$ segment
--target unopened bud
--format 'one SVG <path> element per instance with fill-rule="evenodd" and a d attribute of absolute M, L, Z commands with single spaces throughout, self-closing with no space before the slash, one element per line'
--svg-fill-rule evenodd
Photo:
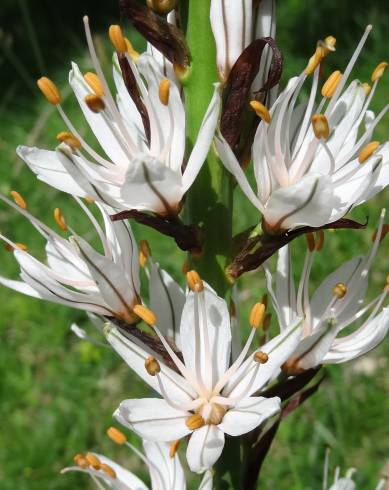
<path fill-rule="evenodd" d="M 161 370 L 160 364 L 159 363 L 157 359 L 155 359 L 152 355 L 145 360 L 145 368 L 149 375 L 154 376 L 156 376 Z"/>
<path fill-rule="evenodd" d="M 370 158 L 380 145 L 380 141 L 372 141 L 363 147 L 359 154 L 358 159 L 359 163 L 361 164 L 365 162 L 368 158 Z"/>
<path fill-rule="evenodd" d="M 337 283 L 333 289 L 333 294 L 339 299 L 341 299 L 346 295 L 347 291 L 347 286 L 343 283 Z"/>
<path fill-rule="evenodd" d="M 88 72 L 84 75 L 84 79 L 87 83 L 94 93 L 96 95 L 100 97 L 104 96 L 104 88 L 102 83 L 98 75 L 92 72 Z"/>
<path fill-rule="evenodd" d="M 252 328 L 258 329 L 262 324 L 264 319 L 265 313 L 265 305 L 262 303 L 256 303 L 252 308 L 249 317 L 249 323 Z"/>
<path fill-rule="evenodd" d="M 116 443 L 120 445 L 124 445 L 127 440 L 126 436 L 119 430 L 117 428 L 113 427 L 109 427 L 106 432 L 109 438 Z"/>
<path fill-rule="evenodd" d="M 155 12 L 160 15 L 166 15 L 176 7 L 176 0 L 147 0 L 147 6 Z"/>
<path fill-rule="evenodd" d="M 388 66 L 388 63 L 384 61 L 380 63 L 379 63 L 373 71 L 371 77 L 371 81 L 374 82 L 382 77 Z"/>
<path fill-rule="evenodd" d="M 163 105 L 167 106 L 169 102 L 170 86 L 170 81 L 166 78 L 165 78 L 160 81 L 159 88 L 159 98 L 161 102 Z"/>
<path fill-rule="evenodd" d="M 115 470 L 112 467 L 105 463 L 102 463 L 100 467 L 100 470 L 104 471 L 104 473 L 108 476 L 113 479 L 116 479 L 117 477 Z"/>
<path fill-rule="evenodd" d="M 138 304 L 133 309 L 134 313 L 146 323 L 151 326 L 155 326 L 157 322 L 157 319 L 154 313 L 148 308 L 142 305 Z"/>
<path fill-rule="evenodd" d="M 332 97 L 342 77 L 342 73 L 338 70 L 332 73 L 328 78 L 324 84 L 321 92 L 322 96 L 328 98 Z"/>
<path fill-rule="evenodd" d="M 105 104 L 102 98 L 98 96 L 93 94 L 88 94 L 90 95 L 85 96 L 84 100 L 86 104 L 91 111 L 95 113 L 99 113 L 105 109 Z"/>
<path fill-rule="evenodd" d="M 328 121 L 325 115 L 321 114 L 314 114 L 312 117 L 312 124 L 314 133 L 317 139 L 327 139 L 329 135 L 329 126 Z"/>
<path fill-rule="evenodd" d="M 59 227 L 64 231 L 68 231 L 68 226 L 67 228 L 66 222 L 61 212 L 60 208 L 55 208 L 54 211 L 53 216 L 54 214 L 54 218 Z"/>
<path fill-rule="evenodd" d="M 49 78 L 45 77 L 41 77 L 37 82 L 39 88 L 50 104 L 54 105 L 58 105 L 61 101 L 61 97 L 60 92 L 56 85 Z"/>
<path fill-rule="evenodd" d="M 179 439 L 174 441 L 170 444 L 169 453 L 170 458 L 174 458 L 177 452 L 180 442 L 180 440 Z"/>
<path fill-rule="evenodd" d="M 80 140 L 71 133 L 69 132 L 64 131 L 59 133 L 58 133 L 56 137 L 57 140 L 66 144 L 71 148 L 75 150 L 76 150 L 80 149 L 82 145 L 81 144 Z"/>
<path fill-rule="evenodd" d="M 191 416 L 186 420 L 186 426 L 191 430 L 195 430 L 200 428 L 204 426 L 205 424 L 204 418 L 199 414 L 195 414 Z"/>
<path fill-rule="evenodd" d="M 119 53 L 125 53 L 127 50 L 127 45 L 121 29 L 119 25 L 111 25 L 108 32 L 109 36 L 111 42 L 115 48 Z"/>
<path fill-rule="evenodd" d="M 267 123 L 271 123 L 271 116 L 268 109 L 261 102 L 254 100 L 250 102 L 250 107 L 254 110 L 258 117 L 259 117 Z"/>
<path fill-rule="evenodd" d="M 195 270 L 190 270 L 192 271 L 187 272 L 186 276 L 187 278 L 187 282 L 190 289 L 194 292 L 200 292 L 204 290 L 204 285 L 202 280 L 200 276 Z"/>
<path fill-rule="evenodd" d="M 261 351 L 257 351 L 254 355 L 254 361 L 255 361 L 261 364 L 264 364 L 268 362 L 269 357 L 266 353 Z"/>
<path fill-rule="evenodd" d="M 21 195 L 21 194 L 14 190 L 13 189 L 10 193 L 15 202 L 20 208 L 25 209 L 27 208 L 27 206 L 26 202 L 22 196 Z"/>

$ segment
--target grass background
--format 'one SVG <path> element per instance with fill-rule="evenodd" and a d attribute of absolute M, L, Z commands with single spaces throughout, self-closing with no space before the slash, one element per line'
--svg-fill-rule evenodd
<path fill-rule="evenodd" d="M 135 457 L 123 448 L 116 447 L 104 435 L 105 428 L 111 424 L 111 414 L 123 398 L 144 394 L 145 389 L 113 352 L 77 340 L 69 331 L 70 323 L 75 322 L 87 327 L 85 316 L 82 312 L 28 298 L 1 287 L 0 292 L 0 489 L 5 490 L 62 490 L 74 488 L 89 488 L 88 478 L 77 475 L 59 476 L 59 470 L 68 464 L 75 453 L 89 449 L 101 452 L 144 474 Z M 16 157 L 15 148 L 19 143 L 53 148 L 56 134 L 64 128 L 55 111 L 44 102 L 35 88 L 35 79 L 43 73 L 48 74 L 65 90 L 70 58 L 78 61 L 83 69 L 91 69 L 84 47 L 81 17 L 85 12 L 91 16 L 103 62 L 108 67 L 110 52 L 105 41 L 105 27 L 120 18 L 116 2 L 70 1 L 59 9 L 55 3 L 42 0 L 3 0 L 1 8 L 0 93 L 0 190 L 5 193 L 15 188 L 24 195 L 32 212 L 48 224 L 53 226 L 52 209 L 58 206 L 76 229 L 90 236 L 87 225 L 70 198 L 40 183 Z M 331 464 L 359 468 L 356 479 L 361 489 L 372 489 L 389 455 L 388 415 L 389 411 L 388 342 L 384 342 L 380 347 L 361 360 L 342 366 L 329 368 L 327 380 L 317 395 L 284 423 L 263 470 L 260 489 L 304 490 L 321 488 L 321 476 L 325 443 L 332 446 Z M 285 0 L 279 2 L 278 40 L 286 59 L 284 80 L 302 69 L 318 38 L 331 34 L 338 38 L 338 51 L 328 59 L 327 71 L 344 66 L 367 23 L 372 22 L 375 28 L 354 73 L 360 80 L 367 80 L 374 66 L 386 56 L 388 39 L 385 31 L 389 18 L 386 2 L 327 1 L 319 4 L 313 0 Z M 342 231 L 328 233 L 324 250 L 317 258 L 312 277 L 312 287 L 318 284 L 321 277 L 348 258 L 367 249 L 380 209 L 387 204 L 389 193 L 385 192 L 367 206 L 361 207 L 352 214 L 357 219 L 371 218 L 366 233 Z M 37 257 L 42 257 L 42 241 L 28 223 L 2 204 L 0 210 L 0 231 L 17 241 L 26 242 Z M 173 242 L 150 231 L 136 227 L 136 237 L 149 239 L 156 259 L 182 282 L 181 267 L 184 257 L 174 249 Z M 257 271 L 241 279 L 242 317 L 246 317 L 248 308 L 264 291 L 263 275 Z M 370 297 L 379 293 L 388 271 L 388 246 L 384 241 L 371 276 Z M 236 195 L 236 232 L 256 221 L 255 212 L 237 190 Z M 17 270 L 11 254 L 0 249 L 1 275 L 17 277 Z M 71 97 L 66 98 L 65 107 L 82 132 L 88 136 L 88 131 Z M 374 108 L 379 109 L 387 102 L 388 84 L 384 79 L 374 100 Z M 295 264 L 301 264 L 305 250 L 304 239 L 294 242 Z M 387 116 L 376 131 L 377 140 L 388 139 L 389 121 Z"/>

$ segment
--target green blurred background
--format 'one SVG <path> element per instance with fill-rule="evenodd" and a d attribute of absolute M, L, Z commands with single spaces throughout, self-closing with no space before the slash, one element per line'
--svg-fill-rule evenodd
<path fill-rule="evenodd" d="M 144 394 L 145 388 L 112 352 L 78 340 L 68 330 L 74 321 L 87 328 L 89 324 L 82 312 L 34 300 L 1 288 L 0 299 L 0 490 L 27 490 L 89 488 L 88 478 L 78 475 L 59 476 L 59 470 L 70 463 L 74 453 L 89 449 L 102 452 L 144 475 L 144 470 L 133 455 L 111 443 L 104 434 L 111 421 L 111 414 L 123 398 Z M 84 70 L 91 68 L 85 49 L 81 18 L 86 12 L 90 17 L 104 67 L 108 70 L 111 51 L 106 41 L 106 27 L 121 20 L 116 1 L 69 1 L 64 4 L 47 0 L 2 0 L 0 18 L 0 190 L 5 193 L 16 188 L 27 199 L 29 210 L 53 227 L 52 208 L 59 206 L 72 226 L 91 239 L 91 232 L 70 198 L 40 183 L 16 157 L 15 148 L 19 143 L 53 148 L 56 134 L 64 128 L 55 110 L 42 99 L 35 86 L 35 79 L 45 73 L 56 81 L 65 94 L 65 106 L 71 118 L 85 135 L 90 134 L 66 86 L 70 60 L 76 60 Z M 328 369 L 328 376 L 319 393 L 284 423 L 263 470 L 260 489 L 316 490 L 320 488 L 325 444 L 332 445 L 331 466 L 359 468 L 356 479 L 361 489 L 373 488 L 380 471 L 389 457 L 389 396 L 388 364 L 389 345 L 387 341 L 367 356 L 347 365 Z M 372 34 L 354 72 L 356 78 L 366 81 L 377 63 L 388 57 L 388 35 L 389 13 L 387 1 L 328 0 L 324 2 L 309 0 L 280 0 L 278 8 L 278 42 L 285 55 L 284 80 L 300 71 L 313 50 L 317 39 L 332 34 L 338 38 L 337 52 L 329 57 L 326 68 L 327 74 L 337 68 L 343 69 L 367 23 L 375 25 Z M 385 192 L 368 205 L 355 210 L 353 216 L 358 219 L 370 218 L 367 232 L 340 231 L 327 234 L 325 248 L 315 262 L 312 289 L 322 276 L 353 255 L 366 250 L 380 210 L 388 201 L 389 193 Z M 14 212 L 0 205 L 0 230 L 14 240 L 26 243 L 35 255 L 42 258 L 42 241 L 29 224 Z M 183 282 L 181 268 L 184 256 L 177 252 L 172 242 L 152 232 L 136 227 L 137 238 L 149 238 L 155 259 Z M 261 272 L 254 272 L 240 281 L 243 320 L 249 307 L 265 291 Z M 388 246 L 384 241 L 371 276 L 370 297 L 378 294 L 389 271 Z M 256 212 L 236 191 L 236 231 L 256 222 Z M 1 274 L 17 278 L 17 270 L 12 255 L 0 249 Z M 379 87 L 373 106 L 378 109 L 387 103 L 388 91 L 387 77 Z M 389 116 L 377 128 L 375 139 L 389 139 Z M 304 240 L 294 243 L 296 265 L 301 263 L 305 249 Z M 141 41 L 129 33 L 136 43 Z"/>

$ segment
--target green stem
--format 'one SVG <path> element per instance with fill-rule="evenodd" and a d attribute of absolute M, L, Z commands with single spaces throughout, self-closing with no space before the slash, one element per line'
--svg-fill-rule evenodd
<path fill-rule="evenodd" d="M 224 271 L 231 253 L 232 237 L 232 185 L 230 176 L 218 159 L 215 153 L 212 149 L 195 182 L 188 193 L 185 206 L 185 219 L 188 224 L 196 224 L 202 228 L 204 240 L 203 251 L 200 257 L 193 257 L 193 267 L 199 272 L 201 276 L 215 288 L 220 295 L 225 296 L 229 290 L 230 285 L 227 280 Z M 213 84 L 218 81 L 216 67 L 216 48 L 209 20 L 210 0 L 190 0 L 185 5 L 187 9 L 187 40 L 192 56 L 192 69 L 189 79 L 185 85 L 185 90 L 188 124 L 188 132 L 189 146 L 194 144 L 197 134 L 213 93 L 214 88 Z"/>

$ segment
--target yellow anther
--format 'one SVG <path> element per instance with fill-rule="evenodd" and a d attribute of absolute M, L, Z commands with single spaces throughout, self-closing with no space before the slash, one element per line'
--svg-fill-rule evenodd
<path fill-rule="evenodd" d="M 320 230 L 316 232 L 316 246 L 315 248 L 317 252 L 321 251 L 323 247 L 324 243 L 324 237 L 325 239 L 324 231 L 322 230 Z"/>
<path fill-rule="evenodd" d="M 115 470 L 112 467 L 105 463 L 102 463 L 100 467 L 100 470 L 104 471 L 105 474 L 113 479 L 116 479 L 117 477 Z"/>
<path fill-rule="evenodd" d="M 160 81 L 159 86 L 159 98 L 161 102 L 163 105 L 167 106 L 169 102 L 170 86 L 170 81 L 165 78 Z"/>
<path fill-rule="evenodd" d="M 214 425 L 219 425 L 222 421 L 226 412 L 227 411 L 225 406 L 216 403 L 212 403 L 210 412 L 206 421 L 207 424 Z"/>
<path fill-rule="evenodd" d="M 319 46 L 318 45 L 315 52 L 309 60 L 307 65 L 305 69 L 305 74 L 307 75 L 311 75 L 315 70 L 325 56 L 323 47 Z"/>
<path fill-rule="evenodd" d="M 102 98 L 96 95 L 90 94 L 86 96 L 85 96 L 84 100 L 86 104 L 91 111 L 95 113 L 99 113 L 105 109 L 105 104 Z"/>
<path fill-rule="evenodd" d="M 84 79 L 92 90 L 93 90 L 94 94 L 100 97 L 104 96 L 104 88 L 102 83 L 98 75 L 92 72 L 88 72 L 84 75 Z"/>
<path fill-rule="evenodd" d="M 261 102 L 254 100 L 250 102 L 250 107 L 254 110 L 258 117 L 259 117 L 267 123 L 271 123 L 271 116 L 268 109 Z"/>
<path fill-rule="evenodd" d="M 249 317 L 249 323 L 252 328 L 258 329 L 263 323 L 263 322 L 265 315 L 265 305 L 262 303 L 256 303 L 252 308 Z"/>
<path fill-rule="evenodd" d="M 86 460 L 92 468 L 97 470 L 101 468 L 101 463 L 98 457 L 95 455 L 91 453 L 87 453 L 85 457 Z"/>
<path fill-rule="evenodd" d="M 10 252 L 12 252 L 16 249 L 24 251 L 26 251 L 28 250 L 28 246 L 27 245 L 22 243 L 16 242 L 14 245 L 14 246 L 10 244 L 5 244 L 4 249 Z"/>
<path fill-rule="evenodd" d="M 388 224 L 384 224 L 382 228 L 380 237 L 379 238 L 380 243 L 385 237 L 389 231 L 389 226 Z M 372 240 L 373 242 L 376 240 L 378 232 L 378 230 L 375 230 L 374 234 L 373 232 Z"/>
<path fill-rule="evenodd" d="M 265 364 L 267 361 L 268 363 L 269 356 L 265 352 L 261 351 L 257 351 L 254 355 L 254 361 L 259 363 L 261 364 Z"/>
<path fill-rule="evenodd" d="M 114 427 L 109 427 L 106 432 L 109 438 L 116 443 L 120 445 L 124 445 L 127 440 L 127 437 L 125 436 L 123 432 Z"/>
<path fill-rule="evenodd" d="M 151 250 L 149 244 L 147 240 L 141 240 L 139 246 L 139 261 L 141 268 L 145 267 L 148 257 L 151 256 Z"/>
<path fill-rule="evenodd" d="M 205 421 L 203 417 L 199 414 L 194 414 L 187 418 L 186 422 L 185 422 L 187 427 L 191 430 L 195 430 L 200 428 L 204 426 L 205 425 Z"/>
<path fill-rule="evenodd" d="M 137 304 L 133 309 L 134 313 L 146 323 L 151 326 L 152 326 L 156 325 L 157 321 L 157 319 L 154 313 L 148 308 L 140 304 Z"/>
<path fill-rule="evenodd" d="M 14 190 L 13 189 L 10 193 L 15 202 L 20 208 L 25 209 L 27 208 L 27 206 L 26 202 L 22 196 L 21 195 L 21 194 Z"/>
<path fill-rule="evenodd" d="M 177 452 L 180 442 L 180 440 L 179 439 L 174 441 L 170 444 L 169 453 L 170 458 L 174 458 Z"/>
<path fill-rule="evenodd" d="M 111 25 L 108 32 L 111 42 L 117 51 L 121 53 L 125 53 L 127 50 L 127 45 L 121 29 L 119 25 Z"/>
<path fill-rule="evenodd" d="M 379 63 L 373 71 L 371 77 L 371 81 L 374 82 L 382 77 L 384 73 L 388 66 L 388 63 L 384 61 L 380 63 Z"/>
<path fill-rule="evenodd" d="M 338 70 L 332 73 L 328 78 L 324 84 L 321 92 L 322 96 L 328 98 L 332 97 L 342 77 L 342 73 Z"/>
<path fill-rule="evenodd" d="M 380 145 L 380 141 L 372 141 L 363 147 L 359 154 L 358 159 L 359 163 L 362 164 L 369 158 L 370 158 Z"/>
<path fill-rule="evenodd" d="M 84 197 L 84 201 L 88 204 L 93 204 L 95 200 L 93 200 L 95 199 L 89 196 L 85 196 L 87 197 Z"/>
<path fill-rule="evenodd" d="M 204 285 L 202 280 L 200 276 L 195 270 L 190 270 L 192 271 L 187 272 L 186 276 L 187 278 L 187 282 L 190 289 L 194 292 L 200 292 L 204 290 Z"/>
<path fill-rule="evenodd" d="M 331 36 L 328 36 L 320 43 L 324 50 L 324 54 L 325 56 L 329 54 L 331 52 L 335 51 L 336 42 L 337 42 L 336 38 L 335 37 L 330 35 Z"/>
<path fill-rule="evenodd" d="M 312 117 L 312 124 L 314 133 L 317 139 L 327 139 L 330 131 L 328 121 L 325 115 L 321 114 L 314 114 Z"/>
<path fill-rule="evenodd" d="M 129 39 L 125 37 L 126 48 L 127 52 L 131 58 L 135 61 L 136 61 L 139 59 L 140 55 L 140 53 L 134 49 L 133 45 L 132 44 Z"/>
<path fill-rule="evenodd" d="M 167 14 L 175 8 L 176 4 L 176 0 L 147 0 L 147 6 L 155 12 L 159 14 L 159 15 L 163 15 Z"/>
<path fill-rule="evenodd" d="M 74 150 L 79 149 L 82 147 L 80 140 L 72 134 L 73 133 L 63 131 L 57 134 L 56 139 L 61 142 L 65 143 Z"/>
<path fill-rule="evenodd" d="M 313 233 L 309 233 L 311 232 L 305 234 L 306 240 L 307 240 L 308 250 L 311 252 L 315 251 L 316 246 L 315 241 L 315 239 Z"/>
<path fill-rule="evenodd" d="M 36 81 L 39 88 L 50 104 L 55 105 L 60 104 L 61 100 L 61 95 L 59 90 L 52 80 L 46 77 L 42 77 Z"/>
<path fill-rule="evenodd" d="M 156 376 L 161 370 L 160 364 L 159 363 L 157 359 L 152 356 L 149 356 L 145 361 L 145 368 L 149 375 L 154 376 Z"/>
<path fill-rule="evenodd" d="M 59 227 L 64 231 L 68 231 L 68 226 L 67 228 L 66 222 L 61 212 L 60 208 L 55 208 L 53 213 L 54 217 L 55 220 Z"/>
<path fill-rule="evenodd" d="M 346 295 L 347 291 L 347 286 L 343 283 L 337 283 L 333 289 L 333 295 L 337 297 L 339 299 L 341 299 Z"/>
<path fill-rule="evenodd" d="M 366 96 L 369 95 L 370 92 L 372 87 L 367 83 L 365 82 L 361 84 L 361 86 L 364 90 Z"/>
<path fill-rule="evenodd" d="M 84 455 L 80 454 L 76 454 L 73 459 L 76 464 L 81 468 L 84 469 L 88 467 L 89 465 L 89 464 Z"/>

